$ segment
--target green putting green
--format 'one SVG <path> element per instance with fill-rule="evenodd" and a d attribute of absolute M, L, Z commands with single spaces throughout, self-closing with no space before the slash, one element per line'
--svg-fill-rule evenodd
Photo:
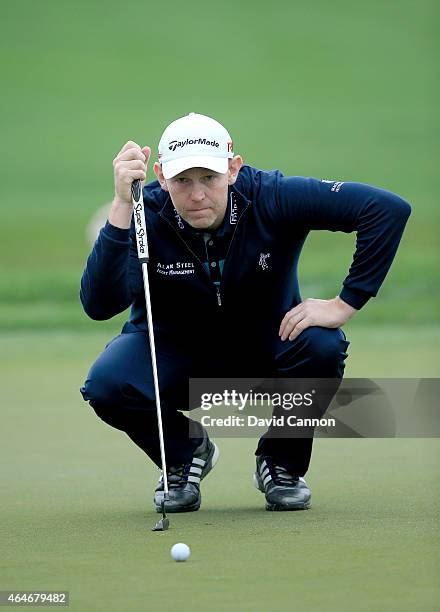
<path fill-rule="evenodd" d="M 150 531 L 158 516 L 152 509 L 152 493 L 159 473 L 125 435 L 102 423 L 79 395 L 78 389 L 90 361 L 105 341 L 106 336 L 62 332 L 2 335 L 0 365 L 2 373 L 2 501 L 0 513 L 2 545 L 0 589 L 69 589 L 72 611 L 164 610 L 262 610 L 300 609 L 321 611 L 434 610 L 440 594 L 435 586 L 439 567 L 438 516 L 440 493 L 438 481 L 439 441 L 431 439 L 339 440 L 317 439 L 308 480 L 313 492 L 313 508 L 307 512 L 271 513 L 264 511 L 264 497 L 252 486 L 254 440 L 218 439 L 221 455 L 218 465 L 202 484 L 203 506 L 198 513 L 171 515 L 171 530 L 158 534 Z M 168 551 L 179 540 L 188 544 L 193 552 L 187 563 L 173 562 Z"/>
<path fill-rule="evenodd" d="M 438 377 L 440 344 L 438 262 L 439 235 L 438 178 L 438 0 L 313 1 L 283 0 L 269 7 L 263 0 L 153 4 L 143 1 L 27 0 L 2 6 L 0 46 L 2 51 L 1 148 L 4 161 L 0 188 L 1 238 L 0 245 L 0 340 L 2 487 L 0 510 L 0 589 L 70 590 L 72 610 L 113 612 L 146 610 L 335 611 L 438 611 L 439 440 L 317 440 L 308 479 L 313 493 L 313 510 L 295 513 L 265 513 L 263 496 L 252 487 L 254 440 L 218 440 L 221 451 L 219 464 L 203 484 L 203 505 L 199 513 L 171 516 L 171 530 L 160 534 L 149 531 L 158 517 L 152 510 L 152 494 L 158 473 L 125 435 L 101 423 L 77 391 L 90 364 L 126 316 L 101 324 L 86 319 L 78 302 L 79 279 L 90 247 L 85 234 L 90 217 L 113 196 L 112 158 L 128 138 L 155 147 L 164 126 L 192 110 L 216 117 L 229 128 L 238 151 L 249 164 L 290 174 L 371 183 L 399 193 L 413 205 L 413 212 L 392 269 L 378 295 L 344 328 L 351 343 L 346 374 L 355 377 Z M 314 231 L 306 243 L 299 268 L 302 297 L 329 298 L 337 294 L 351 262 L 356 236 Z M 168 556 L 172 543 L 184 541 L 193 549 L 189 562 L 178 565 Z"/>

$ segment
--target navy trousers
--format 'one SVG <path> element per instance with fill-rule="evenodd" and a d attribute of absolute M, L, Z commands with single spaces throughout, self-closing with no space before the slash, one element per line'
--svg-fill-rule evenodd
<path fill-rule="evenodd" d="M 288 378 L 335 378 L 335 393 L 343 375 L 347 348 L 349 343 L 341 329 L 331 329 L 320 327 L 310 327 L 302 332 L 295 340 L 282 342 L 277 338 L 271 355 L 263 362 L 259 359 L 256 371 L 255 350 L 251 346 L 247 355 L 242 345 L 237 351 L 229 344 L 227 354 L 205 345 L 202 349 L 192 352 L 188 346 L 180 346 L 171 338 L 155 337 L 165 444 L 168 466 L 176 465 L 190 460 L 198 440 L 188 438 L 189 418 L 180 411 L 188 409 L 188 377 L 251 377 L 268 376 Z M 84 399 L 89 402 L 98 416 L 108 424 L 123 431 L 160 467 L 160 453 L 149 342 L 147 332 L 136 331 L 119 335 L 109 343 L 93 365 L 81 390 Z M 292 472 L 302 476 L 306 473 L 311 457 L 313 438 L 273 438 L 266 435 L 259 439 L 256 453 L 269 455 Z M 328 396 L 327 405 L 321 408 L 324 412 L 331 400 Z M 244 372 L 243 362 L 248 366 Z"/>

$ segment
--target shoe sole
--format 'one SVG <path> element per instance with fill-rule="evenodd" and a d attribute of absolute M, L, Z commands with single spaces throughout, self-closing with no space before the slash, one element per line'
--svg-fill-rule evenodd
<path fill-rule="evenodd" d="M 305 503 L 292 506 L 290 505 L 280 505 L 276 504 L 266 503 L 266 511 L 300 511 L 310 509 L 311 503 L 306 501 Z"/>
<path fill-rule="evenodd" d="M 311 507 L 311 501 L 309 500 L 302 503 L 298 503 L 294 505 L 288 504 L 282 504 L 284 505 L 268 502 L 266 500 L 266 511 L 295 511 L 306 510 Z M 261 492 L 265 494 L 264 487 L 258 474 L 254 472 L 253 478 L 253 482 L 255 487 Z"/>
<path fill-rule="evenodd" d="M 220 452 L 218 447 L 215 443 L 211 441 L 214 448 L 211 457 L 208 457 L 206 463 L 202 472 L 200 480 L 202 480 L 206 477 L 216 464 L 218 461 Z M 167 513 L 175 513 L 190 512 L 199 510 L 201 503 L 201 499 L 191 505 L 186 506 L 174 507 L 167 506 L 165 502 L 165 509 Z M 162 507 L 156 505 L 155 508 L 157 513 L 162 513 Z"/>

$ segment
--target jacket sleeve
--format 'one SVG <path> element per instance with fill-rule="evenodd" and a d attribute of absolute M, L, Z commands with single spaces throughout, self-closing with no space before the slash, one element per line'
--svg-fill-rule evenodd
<path fill-rule="evenodd" d="M 130 280 L 134 266 L 138 265 L 135 249 L 130 238 L 130 230 L 117 228 L 108 222 L 101 231 L 88 258 L 86 266 L 81 279 L 80 300 L 87 315 L 94 320 L 103 320 L 108 319 L 122 312 L 131 305 L 133 298 Z"/>
<path fill-rule="evenodd" d="M 276 202 L 280 221 L 286 227 L 302 228 L 306 232 L 310 230 L 325 230 L 357 233 L 356 246 L 352 263 L 340 294 L 341 299 L 356 309 L 360 309 L 371 297 L 376 295 L 391 265 L 395 255 L 411 210 L 410 205 L 400 197 L 390 192 L 361 183 L 330 181 L 321 181 L 313 178 L 287 177 L 277 174 Z"/>

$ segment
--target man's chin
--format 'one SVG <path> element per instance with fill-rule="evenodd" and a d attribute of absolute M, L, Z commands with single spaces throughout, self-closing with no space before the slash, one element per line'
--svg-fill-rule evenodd
<path fill-rule="evenodd" d="M 215 224 L 215 220 L 209 219 L 197 219 L 191 218 L 193 219 L 187 219 L 188 224 L 195 229 L 203 230 L 207 230 L 212 229 Z"/>

